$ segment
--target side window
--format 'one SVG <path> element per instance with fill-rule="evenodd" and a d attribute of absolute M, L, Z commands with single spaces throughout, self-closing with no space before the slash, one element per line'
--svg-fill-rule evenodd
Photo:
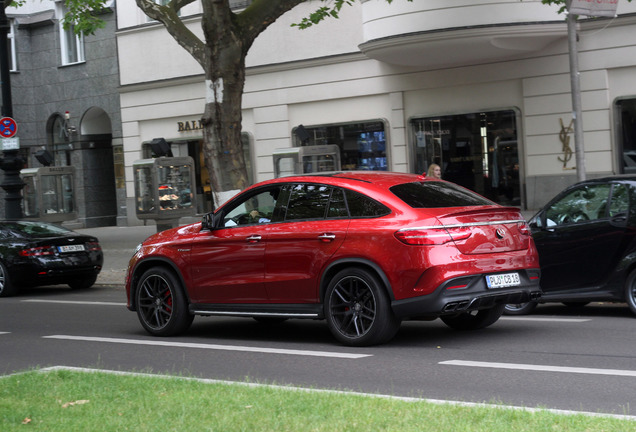
<path fill-rule="evenodd" d="M 344 195 L 344 191 L 339 188 L 334 188 L 332 192 L 327 215 L 328 218 L 345 218 L 349 216 Z"/>
<path fill-rule="evenodd" d="M 368 197 L 353 191 L 346 190 L 345 194 L 350 214 L 352 218 L 371 217 L 377 217 L 384 216 L 390 213 L 390 209 L 382 204 Z"/>
<path fill-rule="evenodd" d="M 552 204 L 546 211 L 546 223 L 547 227 L 569 224 L 582 223 L 593 220 L 601 219 L 606 217 L 607 207 L 609 200 L 610 184 L 600 184 L 598 185 L 586 185 L 569 192 L 569 193 L 558 201 Z"/>
<path fill-rule="evenodd" d="M 227 227 L 242 226 L 242 225 L 270 223 L 272 220 L 276 203 L 281 191 L 281 187 L 277 186 L 272 188 L 256 191 L 242 200 L 232 205 L 223 218 L 222 226 Z"/>
<path fill-rule="evenodd" d="M 323 185 L 305 184 L 296 184 L 292 186 L 285 221 L 295 220 L 322 219 L 325 218 L 331 194 L 331 187 Z"/>
<path fill-rule="evenodd" d="M 629 207 L 629 193 L 628 186 L 621 184 L 615 184 L 612 191 L 612 195 L 609 210 L 609 216 L 614 217 L 622 214 L 626 215 L 628 211 Z"/>

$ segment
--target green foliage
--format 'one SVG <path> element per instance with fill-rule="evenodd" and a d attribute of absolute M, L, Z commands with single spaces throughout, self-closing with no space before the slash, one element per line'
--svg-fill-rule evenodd
<path fill-rule="evenodd" d="M 98 15 L 106 11 L 105 4 L 107 0 L 65 0 L 65 5 L 68 11 L 64 19 L 64 28 L 69 29 L 72 25 L 76 34 L 91 35 L 95 33 L 98 29 L 104 28 L 105 23 Z"/>
<path fill-rule="evenodd" d="M 344 5 L 351 6 L 355 0 L 334 0 L 332 5 L 328 6 L 323 6 L 311 14 L 307 17 L 303 18 L 301 22 L 292 24 L 292 26 L 298 27 L 301 29 L 305 29 L 319 23 L 327 18 L 339 18 L 339 13 Z M 325 3 L 332 1 L 332 0 L 320 0 Z M 394 0 L 385 0 L 390 4 Z M 406 0 L 410 2 L 413 0 Z"/>

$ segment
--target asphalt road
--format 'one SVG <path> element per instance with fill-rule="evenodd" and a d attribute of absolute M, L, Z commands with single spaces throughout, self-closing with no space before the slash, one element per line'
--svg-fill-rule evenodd
<path fill-rule="evenodd" d="M 575 311 L 559 306 L 540 306 L 536 314 L 526 317 L 505 317 L 488 329 L 472 332 L 457 332 L 446 327 L 441 321 L 404 323 L 396 338 L 390 344 L 367 348 L 348 348 L 337 344 L 323 322 L 295 320 L 272 326 L 260 324 L 250 319 L 197 317 L 188 333 L 178 338 L 153 338 L 143 331 L 135 314 L 125 309 L 125 294 L 122 286 L 100 285 L 85 291 L 73 291 L 63 288 L 41 288 L 30 290 L 17 297 L 0 299 L 0 375 L 37 367 L 68 366 L 127 371 L 176 374 L 225 380 L 252 381 L 445 400 L 496 403 L 518 406 L 607 413 L 636 416 L 636 320 L 625 306 L 596 304 Z"/>

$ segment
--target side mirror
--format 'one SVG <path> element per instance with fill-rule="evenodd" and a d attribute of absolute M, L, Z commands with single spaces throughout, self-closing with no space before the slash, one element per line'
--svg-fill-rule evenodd
<path fill-rule="evenodd" d="M 214 228 L 214 214 L 212 213 L 208 213 L 203 216 L 202 220 L 201 229 L 204 230 L 213 230 Z"/>

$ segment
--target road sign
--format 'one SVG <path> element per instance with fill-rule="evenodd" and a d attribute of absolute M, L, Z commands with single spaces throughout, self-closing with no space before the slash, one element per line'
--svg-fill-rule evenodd
<path fill-rule="evenodd" d="M 13 118 L 9 117 L 3 117 L 0 121 L 0 138 L 10 138 L 14 137 L 17 132 L 17 123 Z"/>

